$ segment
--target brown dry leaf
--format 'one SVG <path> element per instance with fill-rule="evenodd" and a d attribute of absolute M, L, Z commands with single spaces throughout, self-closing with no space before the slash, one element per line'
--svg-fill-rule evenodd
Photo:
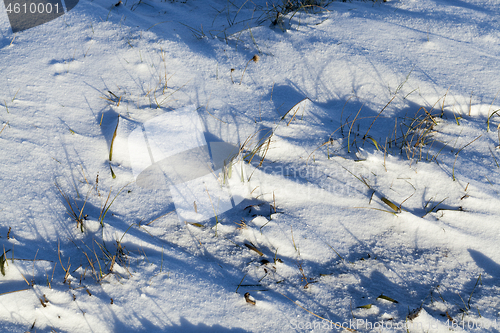
<path fill-rule="evenodd" d="M 245 293 L 244 295 L 246 302 L 252 305 L 255 305 L 256 303 L 256 302 L 250 294 L 249 292 Z"/>

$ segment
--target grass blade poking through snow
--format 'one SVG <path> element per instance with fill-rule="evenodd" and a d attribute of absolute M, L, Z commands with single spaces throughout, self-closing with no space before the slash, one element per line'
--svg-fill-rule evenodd
<path fill-rule="evenodd" d="M 372 141 L 372 142 L 378 151 L 379 149 L 380 151 L 379 146 L 376 140 L 372 137 L 368 135 L 366 138 Z"/>
<path fill-rule="evenodd" d="M 101 210 L 100 215 L 98 220 L 103 228 L 104 228 L 104 224 L 103 220 L 107 213 L 109 209 L 118 196 L 130 183 L 128 183 L 120 189 L 111 202 L 107 205 L 108 202 L 110 197 L 112 188 L 111 187 L 107 198 Z"/>
<path fill-rule="evenodd" d="M 401 209 L 392 202 L 384 197 L 381 197 L 381 200 L 392 209 L 397 213 L 400 213 L 401 211 Z"/>
<path fill-rule="evenodd" d="M 84 218 L 83 211 L 87 202 L 90 193 L 92 189 L 89 189 L 89 190 L 83 203 L 81 210 L 78 206 L 77 202 L 73 199 L 74 204 L 75 208 L 74 208 L 69 196 L 63 191 L 61 189 L 57 183 L 55 183 L 56 186 L 62 196 L 66 202 L 65 209 L 66 207 L 67 212 L 70 216 L 71 218 L 77 222 L 77 228 L 81 228 L 80 229 L 83 234 L 84 230 L 83 220 Z"/>
<path fill-rule="evenodd" d="M 0 129 L 0 135 L 2 133 L 5 128 L 8 124 L 8 121 L 3 127 L 1 131 Z"/>
<path fill-rule="evenodd" d="M 396 97 L 396 95 L 394 95 L 390 101 L 383 107 L 381 111 L 377 114 L 372 122 L 369 127 L 367 131 L 363 137 L 363 139 L 366 139 L 371 128 L 380 115 L 389 105 Z"/>
<path fill-rule="evenodd" d="M 435 209 L 448 198 L 447 197 L 445 198 L 435 205 L 428 211 L 422 216 L 422 218 L 429 214 L 430 213 L 434 211 L 434 209 Z"/>
<path fill-rule="evenodd" d="M 452 172 L 452 178 L 454 182 L 456 179 L 454 174 L 455 166 L 456 162 L 458 158 L 458 154 L 464 149 L 471 144 L 481 137 L 483 135 L 480 135 L 473 140 L 467 144 L 458 151 L 457 151 L 455 160 L 453 165 Z"/>
<path fill-rule="evenodd" d="M 120 115 L 118 115 L 117 119 L 117 123 L 114 131 L 110 145 L 109 157 L 109 161 L 112 161 L 113 146 L 115 138 L 116 138 L 118 128 L 119 124 Z"/>
<path fill-rule="evenodd" d="M 364 105 L 362 105 L 359 110 L 351 124 L 351 127 L 349 129 L 347 143 L 347 149 L 349 154 L 350 152 L 350 148 L 351 144 L 350 143 L 350 138 L 352 130 L 353 127 L 356 120 L 360 113 L 363 106 Z"/>
<path fill-rule="evenodd" d="M 247 68 L 248 64 L 252 61 L 254 61 L 256 64 L 260 59 L 260 58 L 257 54 L 253 56 L 247 63 L 245 67 L 239 84 L 241 85 L 242 83 L 243 77 Z"/>
<path fill-rule="evenodd" d="M 300 104 L 304 101 L 307 100 L 311 100 L 307 97 L 305 97 L 305 98 L 301 100 L 295 104 L 281 117 L 280 121 L 284 120 L 284 119 L 288 114 L 289 113 L 299 104 Z"/>
<path fill-rule="evenodd" d="M 3 276 L 5 276 L 5 264 L 7 263 L 6 256 L 6 252 L 4 248 L 3 254 L 0 257 L 0 271 Z"/>
<path fill-rule="evenodd" d="M 471 308 L 470 304 L 473 294 L 475 290 L 478 285 L 479 284 L 483 285 L 482 284 L 481 274 L 479 274 L 479 276 L 473 289 L 470 295 L 467 303 L 467 307 L 470 309 Z"/>
<path fill-rule="evenodd" d="M 118 115 L 117 119 L 117 123 L 114 131 L 110 145 L 109 158 L 109 165 L 112 177 L 114 180 L 116 177 L 116 175 L 115 175 L 111 166 L 112 157 L 114 140 L 115 140 L 117 133 L 119 123 L 120 115 Z"/>
<path fill-rule="evenodd" d="M 389 297 L 382 294 L 376 298 L 379 299 L 383 299 L 389 301 L 393 303 L 399 303 L 399 302 Z"/>
<path fill-rule="evenodd" d="M 261 251 L 251 244 L 245 243 L 244 245 L 249 249 L 254 251 L 255 252 L 260 256 L 261 256 L 265 255 Z"/>

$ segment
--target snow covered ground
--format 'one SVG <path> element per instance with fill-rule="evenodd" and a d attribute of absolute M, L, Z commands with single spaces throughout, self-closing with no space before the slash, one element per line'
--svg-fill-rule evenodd
<path fill-rule="evenodd" d="M 301 10 L 286 7 L 281 0 L 226 1 L 80 0 L 74 8 L 53 21 L 13 34 L 6 9 L 0 9 L 0 175 L 0 327 L 2 332 L 306 332 L 310 331 L 413 332 L 500 332 L 500 153 L 499 149 L 500 81 L 500 8 L 495 0 L 404 0 L 384 2 L 338 1 Z M 223 153 L 236 146 L 232 168 L 224 167 L 215 147 Z M 160 168 L 178 173 L 166 186 Z"/>

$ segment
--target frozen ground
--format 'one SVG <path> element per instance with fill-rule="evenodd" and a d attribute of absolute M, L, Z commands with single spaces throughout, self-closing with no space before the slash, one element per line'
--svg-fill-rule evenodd
<path fill-rule="evenodd" d="M 0 327 L 2 332 L 192 332 L 339 331 L 336 322 L 361 332 L 407 332 L 443 332 L 500 332 L 500 192 L 499 113 L 500 8 L 495 0 L 406 0 L 383 2 L 334 2 L 311 13 L 291 10 L 287 15 L 276 15 L 284 7 L 281 0 L 134 1 L 82 0 L 68 13 L 45 24 L 13 34 L 4 8 L 0 12 L 0 241 L 2 253 L 0 283 Z M 165 137 L 157 125 L 155 142 L 179 151 L 195 147 L 171 142 L 202 130 L 206 142 L 226 142 L 241 148 L 247 192 L 231 185 L 232 208 L 224 212 L 215 195 L 200 198 L 216 215 L 202 219 L 195 201 L 193 220 L 184 224 L 174 188 L 139 187 L 133 167 L 144 159 L 120 154 L 119 147 L 110 161 L 111 144 L 126 145 L 134 128 L 142 127 L 150 140 L 147 124 L 165 124 Z M 200 127 L 189 127 L 180 113 L 197 111 Z M 177 168 L 186 171 L 191 161 L 178 158 Z"/>

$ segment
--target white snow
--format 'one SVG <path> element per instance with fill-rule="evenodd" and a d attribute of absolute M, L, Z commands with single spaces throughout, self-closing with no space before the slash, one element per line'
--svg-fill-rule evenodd
<path fill-rule="evenodd" d="M 500 8 L 495 0 L 451 0 L 335 1 L 308 11 L 293 11 L 275 20 L 284 0 L 187 1 L 133 0 L 79 0 L 78 5 L 56 20 L 13 34 L 6 9 L 0 8 L 0 238 L 3 272 L 0 276 L 0 331 L 7 332 L 245 332 L 342 331 L 341 326 L 363 332 L 500 332 L 500 151 L 500 68 Z M 141 186 L 134 181 L 144 169 L 162 181 L 151 164 L 198 147 L 210 147 L 213 165 L 205 176 L 168 187 Z M 232 168 L 218 159 L 229 146 L 239 148 Z M 176 165 L 181 175 L 206 168 L 186 161 Z M 130 137 L 139 128 L 140 141 Z M 109 159 L 113 144 L 115 158 Z"/>

